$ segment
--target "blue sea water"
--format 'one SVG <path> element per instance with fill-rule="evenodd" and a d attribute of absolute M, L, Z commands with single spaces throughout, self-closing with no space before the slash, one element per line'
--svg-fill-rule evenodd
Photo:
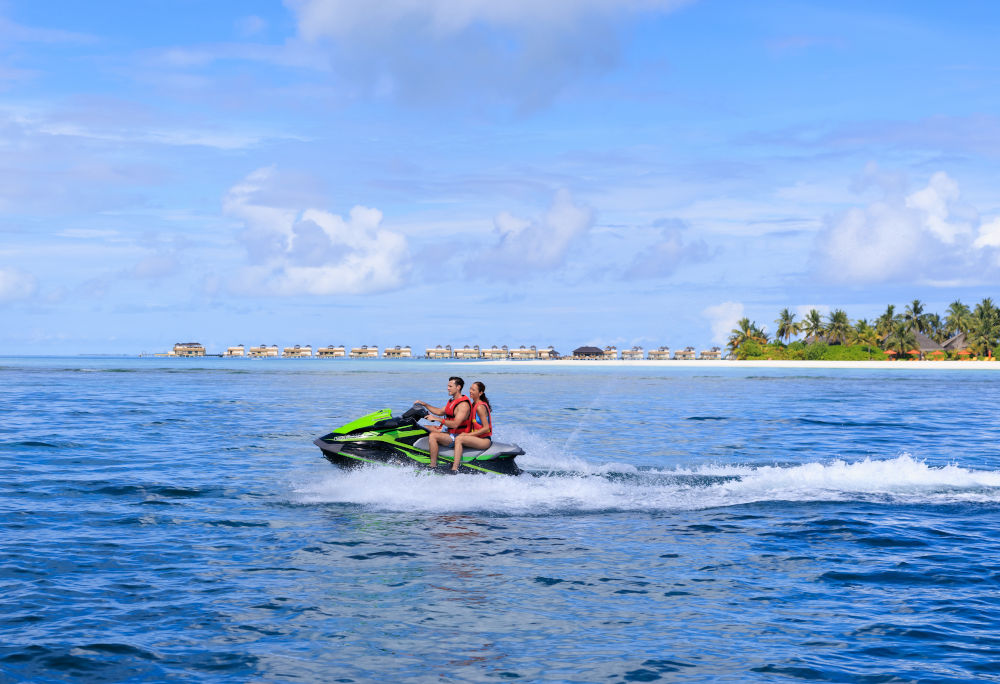
<path fill-rule="evenodd" d="M 0 679 L 12 681 L 495 681 L 1000 681 L 1000 373 L 951 371 L 696 369 L 598 364 L 588 368 L 412 361 L 0 358 Z M 442 402 L 448 374 L 486 382 L 500 439 L 522 444 L 524 476 L 449 476 L 385 467 L 342 472 L 323 459 L 311 439 L 375 408 L 405 409 L 414 399 Z"/>

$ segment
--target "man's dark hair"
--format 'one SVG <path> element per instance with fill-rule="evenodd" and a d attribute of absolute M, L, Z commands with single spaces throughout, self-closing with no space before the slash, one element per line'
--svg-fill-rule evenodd
<path fill-rule="evenodd" d="M 464 389 L 464 381 L 461 377 L 455 376 L 449 377 L 449 381 L 454 381 L 456 385 L 458 385 L 460 389 Z"/>

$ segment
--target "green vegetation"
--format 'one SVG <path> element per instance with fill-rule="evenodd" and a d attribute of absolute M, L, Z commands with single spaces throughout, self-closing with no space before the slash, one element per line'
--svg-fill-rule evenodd
<path fill-rule="evenodd" d="M 884 313 L 872 322 L 862 318 L 852 322 L 845 310 L 835 309 L 825 319 L 817 309 L 811 309 L 801 321 L 796 321 L 796 315 L 786 308 L 778 314 L 774 339 L 770 338 L 765 328 L 744 317 L 731 332 L 727 347 L 731 357 L 744 360 L 840 360 L 844 361 L 931 358 L 938 359 L 995 358 L 1000 350 L 1000 311 L 988 297 L 971 309 L 957 299 L 949 305 L 944 318 L 936 313 L 926 312 L 924 303 L 916 299 L 906 306 L 902 314 L 897 314 L 895 305 L 888 305 Z M 939 345 L 949 342 L 948 349 L 932 349 L 928 338 Z M 791 339 L 801 334 L 802 339 Z"/>

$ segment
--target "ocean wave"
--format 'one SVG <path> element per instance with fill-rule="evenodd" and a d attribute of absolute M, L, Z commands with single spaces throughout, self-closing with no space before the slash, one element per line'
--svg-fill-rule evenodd
<path fill-rule="evenodd" d="M 895 458 L 849 462 L 841 460 L 785 466 L 703 465 L 691 468 L 639 469 L 627 464 L 607 464 L 566 469 L 566 462 L 558 470 L 531 471 L 520 477 L 492 476 L 441 477 L 432 472 L 402 468 L 375 467 L 349 471 L 329 471 L 313 479 L 293 483 L 293 500 L 302 503 L 341 503 L 383 510 L 441 512 L 476 511 L 507 515 L 636 511 L 647 512 L 707 509 L 765 502 L 867 501 L 875 503 L 1000 503 L 1000 472 L 967 469 L 957 465 L 931 466 L 905 453 Z"/>

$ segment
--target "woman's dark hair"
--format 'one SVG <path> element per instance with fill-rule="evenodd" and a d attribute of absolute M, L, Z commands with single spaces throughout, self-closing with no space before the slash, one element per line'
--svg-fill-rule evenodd
<path fill-rule="evenodd" d="M 480 401 L 486 403 L 489 408 L 492 409 L 491 403 L 485 393 L 485 384 L 479 381 L 476 381 L 471 384 L 476 387 L 480 393 Z"/>

